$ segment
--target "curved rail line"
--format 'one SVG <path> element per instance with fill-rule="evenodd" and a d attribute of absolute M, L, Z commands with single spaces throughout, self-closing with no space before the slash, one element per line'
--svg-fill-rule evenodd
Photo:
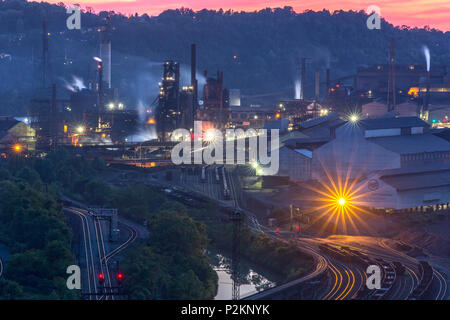
<path fill-rule="evenodd" d="M 438 281 L 439 285 L 438 293 L 435 297 L 435 300 L 444 300 L 447 295 L 448 286 L 445 278 L 435 267 L 431 267 L 433 268 L 433 274 L 434 278 Z M 393 248 L 388 244 L 386 243 L 387 239 L 382 239 L 379 241 L 379 245 L 388 250 L 414 263 L 418 263 L 417 259 L 409 256 L 408 255 Z M 412 270 L 406 266 L 407 270 L 413 273 L 415 280 L 414 287 L 418 285 L 420 277 Z"/>
<path fill-rule="evenodd" d="M 92 288 L 93 286 L 96 293 L 97 289 L 97 285 L 95 277 L 95 269 L 92 246 L 92 241 L 89 230 L 89 224 L 86 216 L 75 208 L 67 208 L 65 209 L 77 215 L 80 219 L 82 227 L 84 243 L 86 263 L 88 286 L 89 292 L 92 292 Z M 92 300 L 92 296 L 89 296 L 89 300 Z M 90 283 L 93 282 L 93 285 Z"/>
<path fill-rule="evenodd" d="M 109 260 L 121 252 L 137 239 L 138 235 L 138 230 L 123 223 L 118 223 L 129 230 L 130 235 L 127 240 L 109 253 L 108 254 L 105 246 L 101 223 L 97 219 L 93 219 L 93 223 L 97 245 L 98 255 L 98 267 L 107 280 L 104 295 L 94 297 L 99 300 L 106 299 L 114 299 L 112 285 L 112 279 L 109 267 Z M 78 208 L 67 208 L 65 209 L 77 215 L 81 220 L 84 244 L 87 269 L 88 286 L 89 292 L 92 292 L 92 288 L 94 287 L 94 291 L 97 292 L 97 279 L 96 277 L 93 247 L 88 218 L 89 218 L 83 210 Z M 91 301 L 93 296 L 88 296 Z"/>

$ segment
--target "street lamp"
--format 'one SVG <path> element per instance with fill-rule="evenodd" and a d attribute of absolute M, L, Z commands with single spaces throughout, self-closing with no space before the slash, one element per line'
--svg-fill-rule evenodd
<path fill-rule="evenodd" d="M 84 133 L 85 129 L 83 126 L 78 126 L 76 129 L 77 132 L 81 134 Z"/>
<path fill-rule="evenodd" d="M 356 114 L 351 114 L 349 118 L 350 122 L 355 123 L 359 121 L 359 116 Z"/>

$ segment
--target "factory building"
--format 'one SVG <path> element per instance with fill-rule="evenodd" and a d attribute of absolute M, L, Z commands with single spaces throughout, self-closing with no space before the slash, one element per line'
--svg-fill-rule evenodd
<path fill-rule="evenodd" d="M 229 92 L 230 107 L 240 107 L 241 105 L 241 94 L 239 89 L 230 89 Z"/>
<path fill-rule="evenodd" d="M 205 71 L 203 76 L 207 79 L 203 89 L 203 104 L 198 108 L 197 117 L 200 120 L 212 123 L 214 127 L 221 129 L 228 127 L 229 125 L 231 109 L 230 110 L 229 90 L 223 87 L 223 72 L 217 72 L 217 78 L 209 77 L 207 71 Z"/>
<path fill-rule="evenodd" d="M 180 66 L 179 62 L 173 61 L 166 61 L 163 66 L 163 76 L 162 80 L 159 84 L 160 88 L 160 92 L 158 96 L 158 102 L 155 114 L 155 118 L 157 134 L 160 141 L 169 141 L 170 136 L 173 131 L 179 128 L 184 128 L 190 130 L 194 128 L 194 122 L 198 117 L 198 82 L 196 76 L 196 44 L 191 44 L 191 82 L 190 86 L 180 87 L 181 80 L 180 75 Z"/>
<path fill-rule="evenodd" d="M 363 181 L 357 184 L 355 188 L 359 190 L 360 197 L 357 202 L 369 208 L 387 208 L 397 210 L 419 211 L 421 212 L 428 211 L 445 210 L 450 208 L 450 165 L 424 166 L 386 170 L 372 175 Z"/>
<path fill-rule="evenodd" d="M 0 149 L 1 153 L 6 155 L 11 152 L 28 151 L 34 151 L 36 142 L 36 131 L 27 124 L 12 117 L 0 117 Z"/>
<path fill-rule="evenodd" d="M 355 76 L 354 82 L 354 88 L 359 92 L 387 93 L 388 89 L 388 82 L 390 65 L 375 65 L 368 67 L 359 67 Z M 420 83 L 424 83 L 428 76 L 428 73 L 425 65 L 398 65 L 400 64 L 394 66 L 395 81 L 396 89 L 401 93 L 407 93 L 410 88 L 416 86 Z M 430 83 L 442 83 L 444 78 L 447 74 L 447 68 L 443 65 L 432 65 L 429 73 Z"/>
<path fill-rule="evenodd" d="M 156 111 L 156 119 L 158 135 L 161 141 L 166 141 L 172 131 L 178 129 L 181 122 L 180 97 L 180 72 L 179 63 L 174 61 L 168 61 L 164 63 L 163 78 L 160 84 L 160 93 L 158 99 L 158 105 Z"/>
<path fill-rule="evenodd" d="M 450 143 L 428 132 L 429 124 L 415 117 L 406 117 L 402 118 L 383 118 L 362 120 L 357 123 L 346 122 L 335 129 L 335 138 L 314 150 L 314 156 L 312 160 L 312 179 L 321 179 L 325 178 L 324 168 L 335 175 L 345 173 L 350 178 L 357 178 L 363 175 L 366 176 L 376 171 L 426 165 L 434 165 L 450 161 Z"/>
<path fill-rule="evenodd" d="M 230 122 L 233 127 L 240 128 L 248 128 L 250 127 L 255 129 L 260 128 L 264 128 L 264 124 L 268 121 L 272 121 L 280 118 L 280 114 L 274 108 L 262 107 L 246 107 L 242 106 L 238 107 L 235 106 L 230 108 Z"/>
<path fill-rule="evenodd" d="M 361 113 L 364 118 L 377 118 L 386 115 L 388 112 L 388 107 L 387 103 L 377 100 L 373 101 L 362 105 L 362 109 Z M 394 112 L 397 117 L 418 117 L 420 113 L 420 108 L 417 103 L 418 102 L 408 99 L 394 106 Z"/>
<path fill-rule="evenodd" d="M 445 76 L 443 83 L 431 83 L 428 89 L 424 84 L 417 87 L 410 88 L 409 94 L 412 96 L 417 98 L 417 100 L 422 102 L 427 101 L 427 93 L 428 95 L 428 106 L 422 116 L 422 118 L 426 120 L 435 128 L 449 128 L 450 124 L 449 120 L 450 114 L 450 76 Z"/>
<path fill-rule="evenodd" d="M 300 132 L 308 137 L 298 137 L 285 140 L 280 150 L 280 166 L 279 175 L 288 176 L 293 180 L 299 182 L 314 180 L 329 182 L 330 176 L 333 180 L 339 178 L 366 184 L 360 188 L 364 190 L 377 191 L 380 200 L 375 196 L 367 196 L 366 207 L 378 208 L 403 209 L 429 204 L 438 204 L 450 202 L 444 195 L 447 187 L 446 181 L 450 164 L 450 142 L 430 132 L 430 125 L 417 117 L 367 119 L 356 122 L 347 122 L 340 119 L 334 114 L 306 122 Z M 437 193 L 443 194 L 438 198 Z M 287 158 L 282 160 L 282 155 Z"/>

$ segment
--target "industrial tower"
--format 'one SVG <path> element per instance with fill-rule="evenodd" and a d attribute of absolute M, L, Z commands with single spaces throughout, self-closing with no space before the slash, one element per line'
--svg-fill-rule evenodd
<path fill-rule="evenodd" d="M 181 120 L 180 99 L 180 70 L 178 62 L 171 61 L 167 61 L 164 65 L 163 78 L 160 84 L 160 90 L 156 115 L 157 129 L 158 135 L 161 141 L 165 142 L 168 134 L 179 127 Z"/>
<path fill-rule="evenodd" d="M 241 284 L 240 277 L 240 240 L 241 226 L 242 216 L 240 211 L 234 210 L 231 214 L 230 219 L 233 225 L 233 230 L 232 237 L 233 235 L 232 244 L 232 265 L 231 269 L 232 275 L 231 274 L 232 282 L 232 300 L 240 300 L 240 282 Z"/>

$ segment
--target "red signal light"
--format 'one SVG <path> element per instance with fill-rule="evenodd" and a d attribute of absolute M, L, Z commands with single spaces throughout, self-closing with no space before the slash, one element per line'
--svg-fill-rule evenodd
<path fill-rule="evenodd" d="M 296 230 L 299 231 L 300 229 L 299 225 L 298 227 L 297 225 Z"/>
<path fill-rule="evenodd" d="M 117 279 L 119 280 L 123 280 L 123 274 L 122 273 L 118 273 L 117 275 Z"/>
<path fill-rule="evenodd" d="M 99 282 L 102 283 L 104 282 L 104 277 L 103 273 L 99 273 L 98 276 Z"/>
<path fill-rule="evenodd" d="M 279 232 L 280 229 L 278 228 L 276 228 L 276 232 Z"/>

